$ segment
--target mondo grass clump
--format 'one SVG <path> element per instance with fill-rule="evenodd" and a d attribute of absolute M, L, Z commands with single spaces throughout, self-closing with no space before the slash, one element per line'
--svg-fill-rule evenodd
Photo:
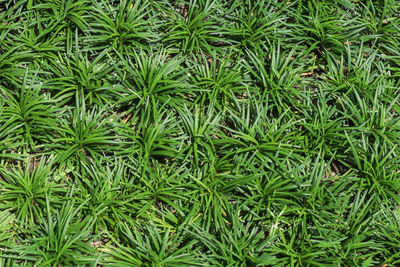
<path fill-rule="evenodd" d="M 0 266 L 222 266 L 400 266 L 400 0 L 154 0 L 0 0 Z"/>

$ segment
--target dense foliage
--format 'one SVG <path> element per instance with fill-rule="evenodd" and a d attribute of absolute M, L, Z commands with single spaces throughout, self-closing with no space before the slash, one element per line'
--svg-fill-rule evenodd
<path fill-rule="evenodd" d="M 400 266 L 400 2 L 396 0 L 176 0 L 120 0 L 0 0 L 0 266 Z"/>

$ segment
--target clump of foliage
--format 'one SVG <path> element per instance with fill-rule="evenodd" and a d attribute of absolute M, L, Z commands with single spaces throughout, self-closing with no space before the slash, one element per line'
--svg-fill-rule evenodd
<path fill-rule="evenodd" d="M 0 0 L 0 266 L 400 266 L 400 14 L 400 2 L 396 0 L 231 0 L 156 0 Z"/>

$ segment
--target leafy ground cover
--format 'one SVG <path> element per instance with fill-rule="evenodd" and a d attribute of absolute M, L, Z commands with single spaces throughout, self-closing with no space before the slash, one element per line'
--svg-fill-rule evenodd
<path fill-rule="evenodd" d="M 229 0 L 150 1 L 142 0 L 0 0 L 0 266 L 400 266 L 400 88 L 400 2 L 395 0 Z"/>

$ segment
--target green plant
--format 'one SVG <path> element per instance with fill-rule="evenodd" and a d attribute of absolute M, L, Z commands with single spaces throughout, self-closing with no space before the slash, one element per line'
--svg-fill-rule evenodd
<path fill-rule="evenodd" d="M 11 209 L 15 215 L 19 223 L 35 224 L 39 217 L 43 215 L 43 211 L 46 205 L 46 194 L 51 191 L 53 191 L 54 197 L 58 192 L 62 192 L 62 184 L 58 184 L 60 178 L 52 174 L 53 162 L 43 158 L 38 162 L 34 159 L 27 159 L 24 164 L 21 163 L 11 169 L 3 168 L 0 170 L 0 174 L 2 178 L 0 181 L 1 186 L 0 193 L 1 210 Z M 53 198 L 53 205 L 60 201 Z"/>
<path fill-rule="evenodd" d="M 400 262 L 399 246 L 400 104 L 400 34 L 399 20 L 400 2 L 395 0 L 196 0 L 160 1 L 128 0 L 0 0 L 0 266 L 372 266 L 397 266 Z"/>
<path fill-rule="evenodd" d="M 88 237 L 90 227 L 93 222 L 91 218 L 87 217 L 80 220 L 76 218 L 80 213 L 80 207 L 74 207 L 73 201 L 68 201 L 63 203 L 60 209 L 53 214 L 50 207 L 49 198 L 49 194 L 46 197 L 46 214 L 47 218 L 41 218 L 41 223 L 37 228 L 30 232 L 31 238 L 25 241 L 20 245 L 11 245 L 7 247 L 3 256 L 13 259 L 17 259 L 20 263 L 24 261 L 32 262 L 36 266 L 47 266 L 95 264 L 98 260 L 96 256 L 92 257 L 84 256 L 92 253 L 93 251 L 89 244 L 94 237 Z"/>
<path fill-rule="evenodd" d="M 156 39 L 156 35 L 151 32 L 151 26 L 154 26 L 150 6 L 148 2 L 144 1 L 123 0 L 116 7 L 106 1 L 98 1 L 95 5 L 95 11 L 92 18 L 94 21 L 90 30 L 87 40 L 95 50 L 101 50 L 109 48 L 115 49 L 119 52 L 125 52 L 130 50 L 127 48 L 147 48 L 146 44 Z"/>
<path fill-rule="evenodd" d="M 173 11 L 169 11 L 168 22 L 166 32 L 164 35 L 163 41 L 167 44 L 167 47 L 171 47 L 172 51 L 188 53 L 203 51 L 208 53 L 211 52 L 213 48 L 213 44 L 225 40 L 219 37 L 219 29 L 214 21 L 214 18 L 216 10 L 216 2 L 206 1 L 202 3 L 204 1 L 190 0 L 188 4 L 184 3 L 181 8 L 180 12 Z"/>

